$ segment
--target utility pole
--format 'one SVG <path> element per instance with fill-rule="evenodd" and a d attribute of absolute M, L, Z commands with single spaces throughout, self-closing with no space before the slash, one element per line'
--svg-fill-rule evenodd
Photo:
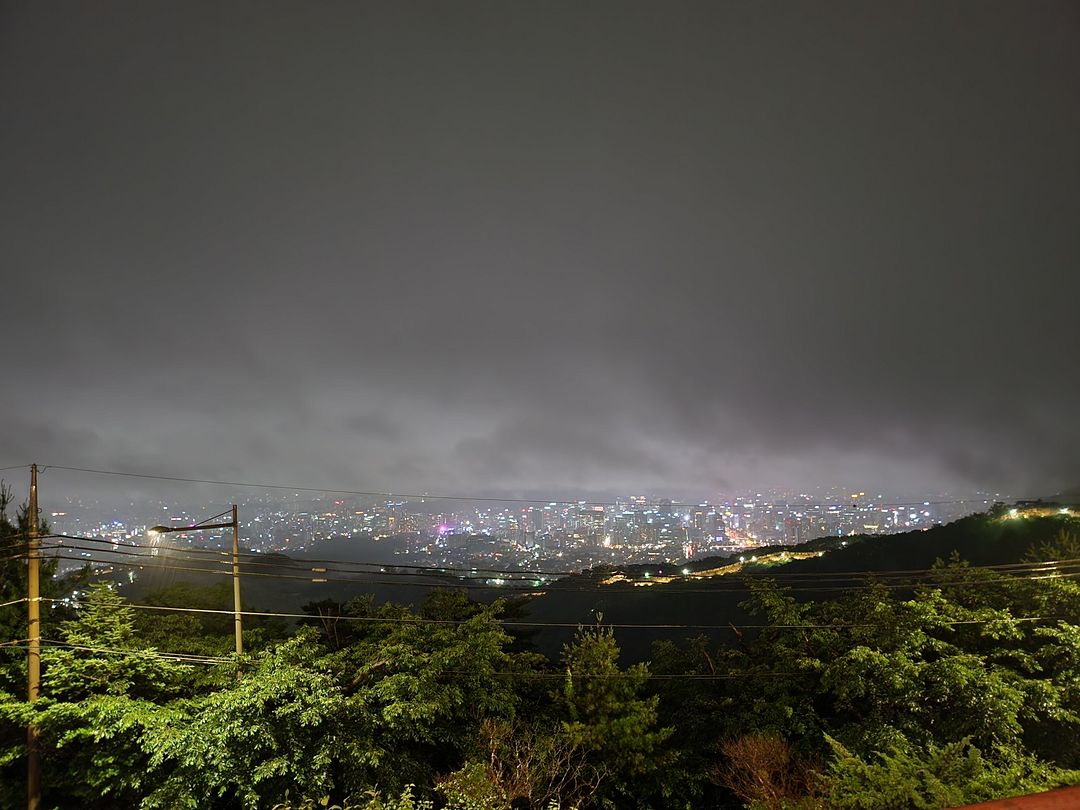
<path fill-rule="evenodd" d="M 171 533 L 225 529 L 230 529 L 232 533 L 232 567 L 234 602 L 235 636 L 235 648 L 238 655 L 242 654 L 243 650 L 242 635 L 242 612 L 240 590 L 239 533 L 238 510 L 234 503 L 231 507 L 231 519 L 227 522 L 209 523 L 205 522 L 187 526 L 169 526 L 161 525 L 148 528 L 148 534 L 152 537 Z M 224 512 L 213 519 L 224 517 Z"/>
<path fill-rule="evenodd" d="M 231 510 L 232 544 L 232 559 L 235 627 L 235 648 L 238 656 L 243 653 L 242 634 L 242 622 L 240 584 L 238 521 L 237 504 L 233 504 Z"/>
<path fill-rule="evenodd" d="M 40 692 L 40 553 L 38 531 L 38 504 L 37 481 L 38 469 L 36 464 L 32 464 L 29 502 L 27 515 L 28 529 L 28 701 L 33 702 L 38 699 Z M 41 806 L 41 783 L 39 743 L 37 730 L 32 721 L 27 730 L 27 792 L 28 810 L 39 810 Z"/>

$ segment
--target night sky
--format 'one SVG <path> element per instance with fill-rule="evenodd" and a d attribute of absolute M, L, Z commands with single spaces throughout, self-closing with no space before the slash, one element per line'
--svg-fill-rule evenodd
<path fill-rule="evenodd" d="M 0 4 L 0 231 L 4 384 L 0 390 L 0 465 L 29 462 L 345 488 L 537 496 L 611 493 L 703 497 L 767 488 L 843 487 L 913 493 L 997 489 L 1017 495 L 1048 494 L 1080 485 L 1080 7 L 1074 2 L 449 2 L 32 2 Z"/>

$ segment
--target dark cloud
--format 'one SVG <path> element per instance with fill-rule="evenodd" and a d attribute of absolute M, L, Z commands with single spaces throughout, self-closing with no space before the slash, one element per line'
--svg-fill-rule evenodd
<path fill-rule="evenodd" d="M 1072 3 L 919 3 L 900 6 L 678 3 L 475 3 L 461 5 L 372 3 L 355 6 L 106 3 L 81 9 L 45 3 L 7 4 L 0 30 L 0 239 L 5 246 L 3 445 L 9 459 L 373 489 L 511 493 L 640 491 L 695 495 L 767 486 L 1046 491 L 1080 481 L 1080 384 L 1076 376 L 1080 160 L 1078 16 Z"/>
<path fill-rule="evenodd" d="M 345 425 L 352 431 L 362 436 L 388 442 L 399 442 L 403 433 L 402 426 L 384 413 L 379 411 L 366 411 L 346 418 Z"/>

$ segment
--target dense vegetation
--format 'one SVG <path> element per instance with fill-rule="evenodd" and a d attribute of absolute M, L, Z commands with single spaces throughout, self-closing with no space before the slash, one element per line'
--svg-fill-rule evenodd
<path fill-rule="evenodd" d="M 943 548 L 933 577 L 913 587 L 882 580 L 809 596 L 760 577 L 748 580 L 741 615 L 753 616 L 725 637 L 658 641 L 648 663 L 621 665 L 616 632 L 601 622 L 580 628 L 555 661 L 532 650 L 501 621 L 513 605 L 473 603 L 463 593 L 436 591 L 416 609 L 364 599 L 307 606 L 312 619 L 291 627 L 265 622 L 244 630 L 249 652 L 239 661 L 232 655 L 229 616 L 137 610 L 106 583 L 89 588 L 70 611 L 46 615 L 43 698 L 32 706 L 24 701 L 25 651 L 16 643 L 0 649 L 0 807 L 24 803 L 25 725 L 33 721 L 43 735 L 46 806 L 67 808 L 300 807 L 334 803 L 369 808 L 445 807 L 472 809 L 575 807 L 937 808 L 1080 782 L 1080 585 L 1068 576 L 1036 579 L 970 565 Z M 1031 521 L 1027 553 L 1031 561 L 1080 559 L 1077 524 L 1064 517 Z M 25 579 L 18 526 L 1 520 L 3 602 L 20 597 Z M 180 584 L 139 602 L 227 609 L 229 592 Z M 0 608 L 5 639 L 23 639 L 24 604 Z M 998 531 L 999 519 L 987 515 L 968 522 L 969 530 Z"/>

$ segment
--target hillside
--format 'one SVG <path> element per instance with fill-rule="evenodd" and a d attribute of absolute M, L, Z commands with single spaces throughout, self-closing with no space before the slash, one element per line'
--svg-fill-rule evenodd
<path fill-rule="evenodd" d="M 315 561 L 275 554 L 247 557 L 243 567 L 242 585 L 244 608 L 259 611 L 298 612 L 309 603 L 330 600 L 341 602 L 368 595 L 377 603 L 389 602 L 418 606 L 431 591 L 439 589 L 466 590 L 471 599 L 484 602 L 503 597 L 515 602 L 515 633 L 531 642 L 537 650 L 555 659 L 580 624 L 607 623 L 631 627 L 617 627 L 624 662 L 648 660 L 655 640 L 705 635 L 722 644 L 731 641 L 756 621 L 741 608 L 750 579 L 775 577 L 792 585 L 796 600 L 830 599 L 878 572 L 924 570 L 954 554 L 976 566 L 1018 563 L 1033 545 L 1053 539 L 1064 527 L 1080 523 L 1074 515 L 1056 514 L 1014 518 L 977 515 L 928 530 L 889 535 L 820 538 L 795 547 L 751 549 L 739 556 L 707 558 L 682 565 L 638 565 L 592 571 L 566 577 L 525 595 L 508 584 L 497 588 L 482 580 L 386 567 L 365 574 L 349 573 L 322 572 Z M 228 566 L 217 565 L 213 574 L 195 573 L 202 565 L 181 561 L 175 569 L 167 557 L 155 561 L 159 568 L 141 571 L 134 583 L 125 582 L 128 567 L 113 574 L 128 597 L 138 601 L 154 591 L 182 581 L 204 586 L 231 582 Z M 108 552 L 97 555 L 102 561 L 111 558 Z"/>
<path fill-rule="evenodd" d="M 661 629 L 627 627 L 617 630 L 625 662 L 648 659 L 653 641 L 662 638 L 681 638 L 705 635 L 717 641 L 729 641 L 737 635 L 729 625 L 737 627 L 756 622 L 739 607 L 747 596 L 747 578 L 799 577 L 792 593 L 797 600 L 828 599 L 865 580 L 869 572 L 926 569 L 954 554 L 974 565 L 995 565 L 1019 562 L 1033 545 L 1053 539 L 1063 528 L 1080 526 L 1080 520 L 1070 514 L 1007 520 L 980 514 L 928 530 L 900 534 L 817 539 L 787 551 L 821 551 L 821 556 L 766 565 L 748 564 L 735 573 L 707 578 L 680 578 L 668 583 L 645 585 L 647 571 L 653 582 L 661 570 L 682 572 L 674 566 L 635 566 L 622 569 L 631 581 L 602 586 L 594 573 L 562 579 L 543 596 L 527 601 L 528 618 L 540 622 L 593 624 L 599 612 L 605 623 L 633 625 L 688 625 Z M 550 628 L 535 637 L 539 650 L 555 656 L 574 631 L 568 628 Z M 701 571 L 731 564 L 732 558 L 711 558 L 693 562 L 690 571 Z M 743 556 L 748 560 L 759 553 L 777 553 L 777 549 L 748 550 Z"/>

